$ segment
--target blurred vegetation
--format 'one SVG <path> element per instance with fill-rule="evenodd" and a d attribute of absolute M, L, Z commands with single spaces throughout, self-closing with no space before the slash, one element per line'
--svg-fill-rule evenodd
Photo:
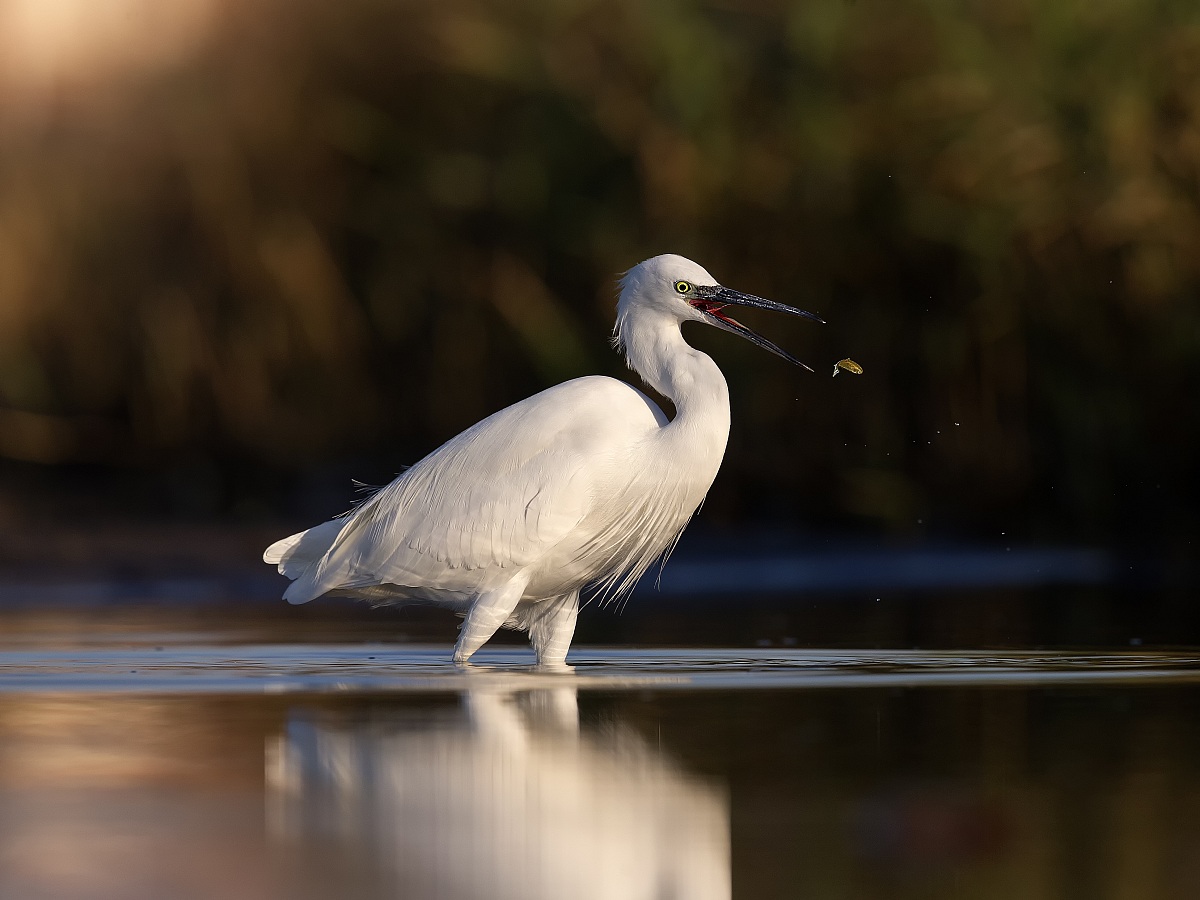
<path fill-rule="evenodd" d="M 1200 6 L 1183 0 L 754 2 L 302 0 L 113 0 L 96 8 L 75 0 L 11 0 L 0 5 L 0 447 L 10 494 L 26 479 L 86 468 L 90 479 L 180 471 L 226 512 L 248 497 L 270 509 L 320 467 L 357 460 L 363 477 L 386 476 L 476 419 L 549 383 L 588 372 L 623 372 L 607 344 L 618 272 L 657 252 L 683 252 L 731 285 L 821 312 L 830 326 L 755 317 L 755 326 L 818 368 L 808 377 L 725 335 L 690 333 L 729 373 L 736 411 L 731 451 L 705 516 L 849 527 L 1157 542 L 1192 555 L 1200 433 Z M 856 358 L 867 374 L 829 379 L 834 360 Z"/>

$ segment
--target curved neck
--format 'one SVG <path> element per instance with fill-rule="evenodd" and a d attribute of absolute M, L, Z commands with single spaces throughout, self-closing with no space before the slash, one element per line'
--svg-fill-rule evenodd
<path fill-rule="evenodd" d="M 705 354 L 691 347 L 682 337 L 679 320 L 653 309 L 637 308 L 624 312 L 618 319 L 615 332 L 618 345 L 624 352 L 629 366 L 653 388 L 671 401 L 676 409 L 676 415 L 668 427 L 683 429 L 699 428 L 722 435 L 720 450 L 722 454 L 730 423 L 728 386 L 718 366 Z"/>

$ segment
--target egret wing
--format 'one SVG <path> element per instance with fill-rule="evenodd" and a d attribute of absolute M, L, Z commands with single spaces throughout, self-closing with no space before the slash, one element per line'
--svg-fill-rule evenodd
<path fill-rule="evenodd" d="M 493 415 L 452 439 L 364 502 L 347 519 L 328 552 L 291 586 L 285 595 L 290 602 L 302 603 L 331 590 L 387 584 L 472 593 L 507 571 L 532 564 L 580 524 L 593 504 L 597 474 L 619 464 L 622 446 L 657 423 L 640 391 L 608 378 L 585 378 L 559 385 Z"/>

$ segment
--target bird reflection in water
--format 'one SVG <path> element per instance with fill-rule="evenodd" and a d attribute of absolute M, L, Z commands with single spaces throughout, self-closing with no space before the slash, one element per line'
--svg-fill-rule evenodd
<path fill-rule="evenodd" d="M 356 717 L 294 712 L 284 735 L 267 747 L 268 800 L 273 830 L 304 859 L 328 858 L 331 847 L 352 848 L 359 870 L 354 874 L 384 895 L 412 898 L 521 898 L 611 898 L 615 900 L 727 899 L 731 894 L 728 804 L 723 790 L 689 775 L 626 728 L 581 729 L 574 687 L 522 690 L 479 687 L 464 692 L 461 707 L 414 716 L 413 707 L 378 710 Z"/>

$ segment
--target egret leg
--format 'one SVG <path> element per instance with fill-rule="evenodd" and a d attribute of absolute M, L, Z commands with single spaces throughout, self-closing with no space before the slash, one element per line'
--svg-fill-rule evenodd
<path fill-rule="evenodd" d="M 454 650 L 453 659 L 456 664 L 464 664 L 509 619 L 522 595 L 528 581 L 527 577 L 518 576 L 503 586 L 480 594 L 471 607 L 461 627 L 459 637 Z"/>
<path fill-rule="evenodd" d="M 563 666 L 575 630 L 579 606 L 579 592 L 575 591 L 563 596 L 543 601 L 537 604 L 531 614 L 528 628 L 530 640 L 535 652 L 539 666 L 550 667 Z"/>

